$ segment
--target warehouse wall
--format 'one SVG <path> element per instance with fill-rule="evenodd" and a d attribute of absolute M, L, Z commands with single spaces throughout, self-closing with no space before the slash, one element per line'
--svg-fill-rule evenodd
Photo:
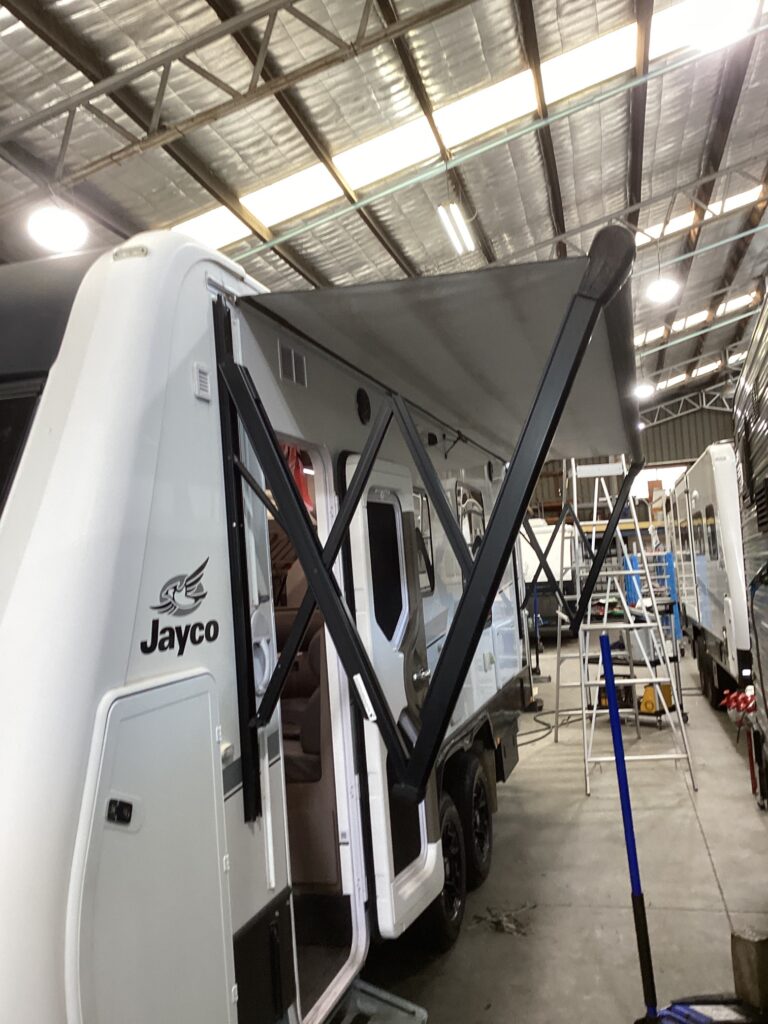
<path fill-rule="evenodd" d="M 733 423 L 731 414 L 723 411 L 699 410 L 646 429 L 643 434 L 643 444 L 647 464 L 651 465 L 659 463 L 676 463 L 694 460 L 699 457 L 708 445 L 714 442 L 733 438 Z"/>
<path fill-rule="evenodd" d="M 700 410 L 646 429 L 643 433 L 642 440 L 647 465 L 668 464 L 677 464 L 695 461 L 708 445 L 714 442 L 733 437 L 733 424 L 731 414 L 723 411 Z M 556 514 L 561 504 L 562 463 L 553 461 L 545 464 L 536 486 L 531 504 L 536 513 L 548 516 Z M 579 502 L 592 502 L 593 485 L 592 481 L 581 481 L 579 487 Z M 596 459 L 583 461 L 606 461 Z"/>

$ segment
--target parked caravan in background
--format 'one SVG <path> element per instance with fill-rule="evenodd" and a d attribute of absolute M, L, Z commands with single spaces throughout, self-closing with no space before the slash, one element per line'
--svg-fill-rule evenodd
<path fill-rule="evenodd" d="M 768 630 L 768 305 L 764 304 L 752 337 L 747 357 L 740 376 L 735 398 L 735 441 L 749 624 L 751 635 L 756 706 L 752 729 L 758 802 L 763 808 L 768 808 Z"/>
<path fill-rule="evenodd" d="M 236 264 L 171 231 L 142 234 L 105 253 L 0 267 L 0 915 L 0 1020 L 57 1024 L 304 1024 L 373 1018 L 361 1005 L 358 977 L 372 940 L 394 938 L 421 921 L 424 944 L 446 949 L 461 928 L 467 885 L 480 885 L 490 870 L 496 790 L 517 762 L 518 709 L 528 705 L 532 688 L 520 611 L 523 583 L 516 571 L 516 537 L 546 452 L 592 454 L 608 432 L 639 460 L 629 287 L 634 245 L 627 230 L 611 226 L 598 233 L 588 257 L 346 288 L 267 294 Z M 604 420 L 591 417 L 599 393 Z"/>
<path fill-rule="evenodd" d="M 535 606 L 539 619 L 539 632 L 556 630 L 559 605 L 552 586 L 540 566 L 538 557 L 524 531 L 520 537 L 522 557 L 523 577 L 526 585 L 530 585 L 536 577 L 535 601 L 532 596 L 527 603 L 527 611 L 533 616 Z M 575 592 L 575 583 L 572 573 L 572 564 L 574 528 L 570 523 L 564 523 L 547 555 L 547 561 L 555 579 L 566 596 L 572 596 Z M 555 527 L 542 518 L 530 518 L 528 522 L 542 551 L 546 551 Z"/>
<path fill-rule="evenodd" d="M 712 444 L 676 483 L 673 498 L 673 515 L 678 583 L 685 624 L 697 659 L 702 689 L 714 707 L 719 707 L 725 690 L 732 691 L 751 682 L 751 661 L 735 453 L 730 441 Z"/>

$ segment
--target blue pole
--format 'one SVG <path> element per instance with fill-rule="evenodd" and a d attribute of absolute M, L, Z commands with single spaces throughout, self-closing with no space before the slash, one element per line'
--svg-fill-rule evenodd
<path fill-rule="evenodd" d="M 607 633 L 603 633 L 600 637 L 603 670 L 614 752 L 631 887 L 633 911 L 646 1013 L 646 1021 L 658 1019 L 656 990 L 644 899 L 642 892 L 623 740 L 610 643 Z"/>

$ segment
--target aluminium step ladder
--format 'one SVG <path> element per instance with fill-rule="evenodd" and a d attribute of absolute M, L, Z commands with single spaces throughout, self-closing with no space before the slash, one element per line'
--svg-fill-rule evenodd
<path fill-rule="evenodd" d="M 668 725 L 673 747 L 669 751 L 629 755 L 627 761 L 683 761 L 687 766 L 695 790 L 696 782 L 681 701 L 679 670 L 672 668 L 677 656 L 667 637 L 662 613 L 663 582 L 646 552 L 634 501 L 630 495 L 626 504 L 629 516 L 621 520 L 613 538 L 611 555 L 605 560 L 578 632 L 578 652 L 563 651 L 562 638 L 569 619 L 562 611 L 558 618 L 554 739 L 558 743 L 561 719 L 576 714 L 581 720 L 585 793 L 590 794 L 590 773 L 594 765 L 613 761 L 613 756 L 595 754 L 594 744 L 598 719 L 609 714 L 604 697 L 604 671 L 598 641 L 601 633 L 609 635 L 617 681 L 625 697 L 624 716 L 631 715 L 638 741 L 641 737 L 639 699 L 643 693 L 653 694 L 654 718 L 660 729 Z M 571 506 L 577 516 L 579 507 L 579 482 L 592 486 L 591 520 L 580 522 L 580 529 L 573 531 L 572 569 L 574 588 L 572 600 L 577 603 L 599 540 L 617 500 L 610 486 L 628 473 L 624 457 L 617 461 L 587 464 L 571 460 L 569 471 L 564 464 L 563 500 L 572 488 Z M 579 660 L 579 681 L 563 681 L 562 665 L 569 660 Z M 564 710 L 561 706 L 561 692 L 572 688 L 579 693 L 579 707 Z"/>

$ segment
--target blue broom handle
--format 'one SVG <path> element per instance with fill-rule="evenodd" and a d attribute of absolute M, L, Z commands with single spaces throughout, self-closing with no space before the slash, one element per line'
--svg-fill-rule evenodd
<path fill-rule="evenodd" d="M 643 989 L 647 1015 L 646 1020 L 657 1020 L 657 1002 L 650 944 L 639 867 L 620 716 L 609 636 L 604 632 L 600 637 L 603 672 L 608 705 L 627 856 L 630 876 L 633 911 Z"/>

